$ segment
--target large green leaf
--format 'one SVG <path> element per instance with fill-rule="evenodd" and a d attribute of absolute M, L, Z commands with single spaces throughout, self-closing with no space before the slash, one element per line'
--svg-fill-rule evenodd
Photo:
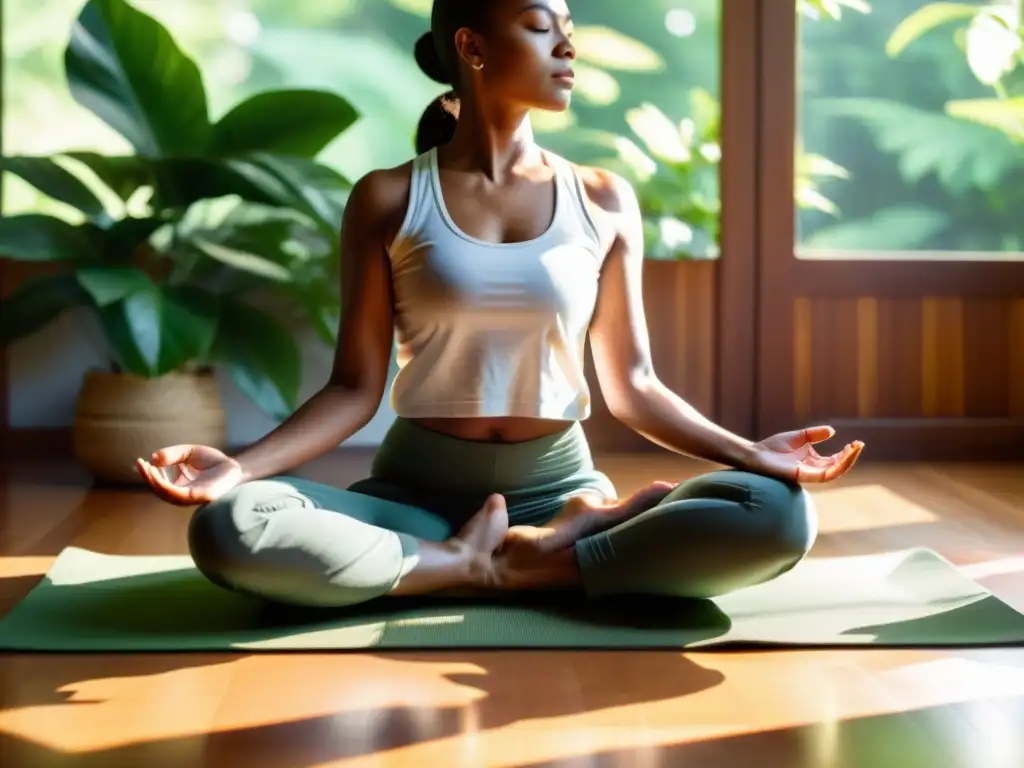
<path fill-rule="evenodd" d="M 128 200 L 140 187 L 154 184 L 154 170 L 149 160 L 139 156 L 107 156 L 94 152 L 68 152 L 63 155 L 85 166 L 122 200 Z"/>
<path fill-rule="evenodd" d="M 820 230 L 804 240 L 803 246 L 810 248 L 871 250 L 878 251 L 913 250 L 927 246 L 929 240 L 942 232 L 950 223 L 945 213 L 929 208 L 907 205 L 893 207 L 880 211 L 871 217 L 843 222 Z"/>
<path fill-rule="evenodd" d="M 98 311 L 108 344 L 115 359 L 122 369 L 145 377 L 156 377 L 172 372 L 188 362 L 204 360 L 212 345 L 217 324 L 215 299 L 199 289 L 182 287 L 159 287 L 147 279 L 140 282 L 138 288 L 120 300 L 99 307 Z"/>
<path fill-rule="evenodd" d="M 107 222 L 111 219 L 103 204 L 92 191 L 77 177 L 56 162 L 53 158 L 20 156 L 3 158 L 3 169 L 21 178 L 39 191 L 56 200 L 69 205 L 86 214 L 90 219 L 103 223 Z"/>
<path fill-rule="evenodd" d="M 158 229 L 168 223 L 163 217 L 139 218 L 127 217 L 116 222 L 106 230 L 104 234 L 105 248 L 104 252 L 108 261 L 119 262 L 125 262 L 131 260 L 136 254 L 140 246 L 147 242 Z"/>
<path fill-rule="evenodd" d="M 201 289 L 188 286 L 175 287 L 165 287 L 162 292 L 161 321 L 161 344 L 158 370 L 162 373 L 170 372 L 191 361 L 206 363 L 214 343 L 219 322 L 217 298 Z"/>
<path fill-rule="evenodd" d="M 293 209 L 310 217 L 324 233 L 333 235 L 339 231 L 345 201 L 351 188 L 350 184 L 343 176 L 327 166 L 305 158 L 288 158 L 263 154 L 257 154 L 242 160 L 229 160 L 228 165 L 266 195 L 273 204 Z"/>
<path fill-rule="evenodd" d="M 279 419 L 287 418 L 296 408 L 301 377 L 301 360 L 299 348 L 290 331 L 271 315 L 257 308 L 235 301 L 228 301 L 223 304 L 217 342 L 218 357 L 226 366 L 233 380 L 243 393 L 266 412 Z"/>
<path fill-rule="evenodd" d="M 879 99 L 823 99 L 816 102 L 816 110 L 835 116 L 841 116 L 861 122 L 873 136 L 877 147 L 882 151 L 897 155 L 899 169 L 906 182 L 916 183 L 933 173 L 949 190 L 959 193 L 977 189 L 993 189 L 1007 174 L 1020 167 L 1019 150 L 1006 135 L 988 127 L 951 117 L 943 113 L 928 112 L 902 103 Z"/>
<path fill-rule="evenodd" d="M 334 232 L 340 224 L 340 215 L 351 185 L 342 175 L 313 160 L 299 157 L 289 158 L 260 154 L 221 159 L 192 157 L 166 158 L 152 160 L 138 159 L 139 167 L 132 169 L 127 163 L 120 165 L 118 181 L 126 185 L 132 180 L 153 185 L 155 189 L 154 207 L 160 211 L 180 211 L 200 201 L 235 196 L 252 203 L 292 209 L 321 222 Z"/>
<path fill-rule="evenodd" d="M 249 174 L 239 171 L 236 161 L 199 158 L 172 158 L 153 163 L 156 189 L 156 204 L 159 208 L 181 210 L 199 201 L 235 195 L 250 202 L 266 204 L 282 204 L 277 183 L 261 184 Z"/>
<path fill-rule="evenodd" d="M 72 273 L 63 273 L 55 275 L 37 276 L 23 281 L 7 298 L 0 300 L 0 346 L 4 346 L 39 331 L 69 309 L 87 304 L 89 298 Z"/>
<path fill-rule="evenodd" d="M 203 253 L 213 259 L 234 269 L 252 274 L 273 281 L 283 283 L 289 282 L 293 279 L 290 271 L 282 265 L 251 251 L 245 251 L 233 248 L 200 238 L 194 238 L 191 242 Z"/>
<path fill-rule="evenodd" d="M 242 273 L 255 277 L 254 286 L 261 286 L 266 279 L 285 285 L 300 280 L 324 281 L 325 254 L 330 253 L 333 261 L 337 251 L 336 237 L 326 238 L 311 227 L 306 217 L 286 208 L 275 208 L 247 203 L 232 199 L 219 199 L 200 203 L 189 209 L 178 230 L 178 242 L 189 245 L 205 258 L 195 264 L 195 268 L 208 269 L 211 261 L 228 266 L 240 277 Z"/>
<path fill-rule="evenodd" d="M 29 213 L 0 218 L 0 256 L 21 261 L 60 261 L 87 262 L 95 259 L 103 250 L 103 231 L 91 224 L 73 225 L 60 219 L 40 214 Z"/>
<path fill-rule="evenodd" d="M 973 18 L 981 9 L 977 6 L 963 3 L 935 2 L 923 6 L 902 20 L 890 36 L 886 44 L 886 52 L 891 57 L 897 56 L 908 46 L 923 35 L 940 26 L 957 21 Z"/>
<path fill-rule="evenodd" d="M 137 156 L 104 157 L 93 153 L 73 153 L 68 156 L 85 164 L 106 184 L 123 199 L 127 199 L 143 187 L 152 187 L 154 191 L 153 208 L 158 211 L 182 211 L 198 201 L 233 196 L 255 203 L 270 205 L 286 205 L 294 196 L 271 174 L 250 169 L 243 158 L 232 160 L 198 157 L 148 158 Z"/>
<path fill-rule="evenodd" d="M 123 300 L 138 292 L 155 290 L 155 286 L 147 274 L 141 270 L 133 268 L 86 267 L 78 270 L 76 274 L 78 282 L 98 307 L 105 307 Z"/>
<path fill-rule="evenodd" d="M 97 312 L 109 352 L 120 371 L 135 374 L 146 378 L 155 376 L 155 366 L 139 347 L 148 344 L 151 351 L 158 348 L 158 337 L 154 342 L 153 338 L 158 332 L 158 318 L 155 312 L 151 313 L 149 329 L 142 327 L 143 337 L 140 341 L 136 339 L 136 327 L 142 314 L 136 306 L 131 310 L 133 320 L 129 323 L 129 309 L 124 301 L 98 308 Z"/>
<path fill-rule="evenodd" d="M 968 99 L 951 101 L 946 104 L 946 112 L 951 116 L 983 125 L 999 130 L 1018 143 L 1024 143 L 1024 97 L 1001 99 Z"/>
<path fill-rule="evenodd" d="M 256 152 L 312 157 L 319 153 L 358 119 L 358 113 L 347 100 L 332 92 L 316 90 L 281 90 L 258 94 L 237 105 L 214 125 L 212 154 L 234 155 Z"/>
<path fill-rule="evenodd" d="M 197 64 L 180 49 L 170 34 L 160 23 L 123 0 L 89 0 L 74 26 L 65 57 L 67 79 L 73 97 L 127 139 L 137 152 L 145 156 L 176 154 L 201 154 L 208 148 L 211 133 L 205 90 Z"/>

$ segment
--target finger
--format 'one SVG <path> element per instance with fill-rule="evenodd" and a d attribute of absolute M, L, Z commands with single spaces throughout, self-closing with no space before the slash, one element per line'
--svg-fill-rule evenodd
<path fill-rule="evenodd" d="M 815 466 L 806 461 L 798 466 L 798 481 L 802 483 L 823 483 L 835 480 L 843 476 L 855 463 L 863 447 L 863 443 L 856 442 L 849 445 L 841 452 L 829 458 L 825 466 Z"/>
<path fill-rule="evenodd" d="M 807 443 L 820 443 L 833 437 L 837 433 L 833 427 L 826 425 L 807 427 L 803 431 L 803 437 Z"/>
<path fill-rule="evenodd" d="M 864 445 L 861 441 L 855 441 L 851 446 L 851 448 L 847 455 L 841 463 L 844 472 L 849 471 L 858 460 L 863 451 Z"/>
<path fill-rule="evenodd" d="M 181 504 L 180 495 L 159 468 L 154 467 L 144 462 L 144 466 L 148 476 L 150 485 L 160 498 L 170 503 Z"/>
<path fill-rule="evenodd" d="M 161 499 L 177 505 L 187 505 L 193 503 L 189 489 L 179 487 L 170 482 L 159 469 L 142 461 L 143 466 L 151 486 Z"/>
<path fill-rule="evenodd" d="M 835 435 L 835 430 L 829 426 L 813 426 L 802 429 L 780 433 L 769 439 L 772 441 L 779 441 L 786 446 L 795 450 L 811 444 L 821 442 L 830 438 Z"/>
<path fill-rule="evenodd" d="M 863 444 L 858 441 L 849 445 L 842 453 L 834 465 L 824 470 L 824 480 L 827 481 L 835 480 L 844 475 L 853 467 L 863 449 Z"/>
<path fill-rule="evenodd" d="M 152 454 L 150 461 L 153 466 L 162 467 L 170 466 L 176 464 L 189 462 L 194 455 L 196 446 L 190 445 L 177 445 L 158 450 Z"/>
<path fill-rule="evenodd" d="M 176 501 L 164 490 L 160 481 L 152 466 L 141 459 L 136 459 L 136 466 L 137 470 L 150 489 L 162 500 L 169 503 L 176 503 Z"/>

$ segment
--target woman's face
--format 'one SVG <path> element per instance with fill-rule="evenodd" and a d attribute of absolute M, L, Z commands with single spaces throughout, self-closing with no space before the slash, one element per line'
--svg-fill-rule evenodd
<path fill-rule="evenodd" d="M 487 33 L 478 40 L 480 60 L 484 63 L 482 85 L 491 95 L 531 109 L 564 110 L 570 105 L 573 82 L 572 62 L 575 58 L 575 50 L 571 42 L 572 24 L 566 0 L 504 0 L 496 5 Z"/>

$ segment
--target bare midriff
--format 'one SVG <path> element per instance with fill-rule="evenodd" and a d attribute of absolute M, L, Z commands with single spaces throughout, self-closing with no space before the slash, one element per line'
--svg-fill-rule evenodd
<path fill-rule="evenodd" d="M 503 443 L 517 443 L 538 439 L 564 430 L 571 426 L 571 421 L 517 417 L 500 417 L 498 418 L 419 418 L 411 420 L 423 428 L 462 440 L 480 442 Z"/>

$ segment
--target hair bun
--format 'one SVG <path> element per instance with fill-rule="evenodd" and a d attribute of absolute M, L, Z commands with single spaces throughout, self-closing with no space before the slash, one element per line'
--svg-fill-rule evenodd
<path fill-rule="evenodd" d="M 433 34 L 428 31 L 416 41 L 414 49 L 414 57 L 419 67 L 429 78 L 441 84 L 452 85 L 452 80 L 446 72 L 437 50 Z"/>

